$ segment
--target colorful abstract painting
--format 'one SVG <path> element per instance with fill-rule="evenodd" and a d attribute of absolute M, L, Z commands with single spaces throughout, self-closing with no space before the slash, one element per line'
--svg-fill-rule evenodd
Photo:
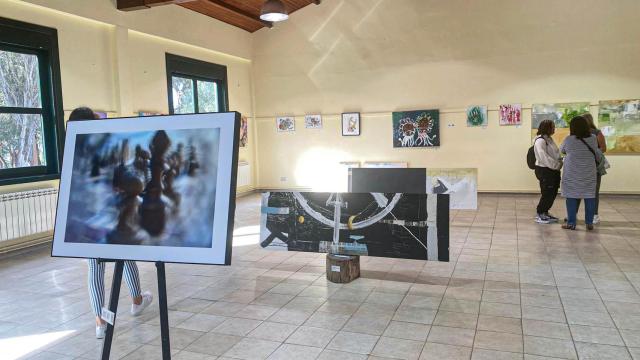
<path fill-rule="evenodd" d="M 473 210 L 477 209 L 477 178 L 478 170 L 475 168 L 427 168 L 427 193 L 432 194 L 450 194 L 450 209 L 469 209 Z"/>
<path fill-rule="evenodd" d="M 241 119 L 239 135 L 239 146 L 242 147 L 246 147 L 248 143 L 248 120 L 246 116 L 242 116 Z"/>
<path fill-rule="evenodd" d="M 633 100 L 625 100 L 599 101 L 599 108 L 598 125 L 606 139 L 607 145 L 607 154 L 640 154 L 640 100 L 637 99 Z"/>
<path fill-rule="evenodd" d="M 342 113 L 342 136 L 360 136 L 360 113 Z"/>
<path fill-rule="evenodd" d="M 393 136 L 393 146 L 401 148 L 418 147 L 431 147 L 440 146 L 439 119 L 439 110 L 418 110 L 414 111 L 393 112 L 392 116 Z"/>
<path fill-rule="evenodd" d="M 295 118 L 293 117 L 277 117 L 276 120 L 277 131 L 280 132 L 290 132 L 295 131 Z"/>
<path fill-rule="evenodd" d="M 468 107 L 467 112 L 467 127 L 486 127 L 488 124 L 488 115 L 487 106 L 479 106 L 475 105 L 477 106 L 472 106 Z"/>
<path fill-rule="evenodd" d="M 531 134 L 532 140 L 536 135 L 538 127 L 541 122 L 548 119 L 554 121 L 556 128 L 555 134 L 552 136 L 557 145 L 560 145 L 569 134 L 569 124 L 571 119 L 576 116 L 584 113 L 589 112 L 589 102 L 578 102 L 576 103 L 537 104 L 532 105 L 532 121 Z"/>
<path fill-rule="evenodd" d="M 499 106 L 499 123 L 501 126 L 516 125 L 521 125 L 522 117 L 522 104 L 504 104 Z"/>
<path fill-rule="evenodd" d="M 320 115 L 305 115 L 305 128 L 310 129 L 321 129 L 322 127 L 322 116 Z"/>

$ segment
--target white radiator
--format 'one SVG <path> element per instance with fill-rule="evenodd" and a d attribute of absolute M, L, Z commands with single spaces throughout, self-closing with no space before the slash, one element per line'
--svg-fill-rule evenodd
<path fill-rule="evenodd" d="M 239 162 L 238 166 L 237 181 L 237 188 L 238 188 L 251 185 L 251 167 L 249 163 L 247 162 Z"/>
<path fill-rule="evenodd" d="M 22 239 L 27 240 L 42 239 L 50 236 L 54 226 L 57 198 L 57 189 L 42 189 L 12 193 L 0 194 L 0 247 L 5 247 L 15 243 Z"/>

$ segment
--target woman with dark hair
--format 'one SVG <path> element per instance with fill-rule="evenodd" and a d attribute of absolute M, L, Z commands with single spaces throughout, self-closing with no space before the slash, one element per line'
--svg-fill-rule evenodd
<path fill-rule="evenodd" d="M 534 150 L 536 159 L 535 168 L 535 177 L 539 180 L 541 196 L 537 206 L 536 223 L 546 224 L 558 221 L 557 217 L 551 215 L 549 212 L 557 196 L 561 177 L 560 171 L 562 164 L 558 147 L 551 136 L 555 133 L 555 123 L 551 120 L 544 120 L 539 124 L 536 138 L 534 140 Z"/>
<path fill-rule="evenodd" d="M 591 133 L 587 119 L 583 116 L 576 116 L 570 122 L 570 136 L 566 138 L 560 148 L 560 153 L 565 154 L 562 181 L 562 195 L 566 198 L 567 216 L 567 223 L 561 226 L 565 229 L 575 230 L 576 226 L 576 216 L 580 199 L 584 199 L 585 205 L 585 222 L 588 230 L 593 230 L 593 220 L 595 209 L 595 204 L 597 176 L 597 165 L 603 155 L 598 147 L 597 139 Z"/>
<path fill-rule="evenodd" d="M 587 120 L 590 130 L 591 134 L 595 136 L 597 140 L 598 147 L 602 153 L 605 153 L 607 149 L 606 139 L 601 131 L 595 125 L 593 117 L 590 113 L 586 113 L 582 115 Z M 594 219 L 593 223 L 597 225 L 600 221 L 599 212 L 599 194 L 601 183 L 602 174 L 597 175 L 596 189 L 595 208 Z"/>
<path fill-rule="evenodd" d="M 96 318 L 96 337 L 100 339 L 104 338 L 106 333 L 107 324 L 101 317 L 102 308 L 104 305 L 105 289 L 104 291 L 105 262 L 94 259 L 88 259 L 89 272 L 88 275 L 88 286 L 91 306 Z M 138 316 L 152 302 L 153 296 L 149 291 L 141 292 L 138 267 L 134 261 L 124 261 L 124 278 L 129 290 L 132 299 L 131 312 L 132 316 Z M 69 117 L 69 121 L 95 120 L 100 118 L 89 107 L 80 107 L 73 110 Z"/>

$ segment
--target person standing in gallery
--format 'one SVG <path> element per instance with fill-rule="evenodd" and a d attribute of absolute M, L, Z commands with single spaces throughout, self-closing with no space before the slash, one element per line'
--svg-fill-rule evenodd
<path fill-rule="evenodd" d="M 588 230 L 593 230 L 593 220 L 595 211 L 596 199 L 597 165 L 602 157 L 602 153 L 598 146 L 597 138 L 591 134 L 588 120 L 582 115 L 573 118 L 570 123 L 570 136 L 566 138 L 560 147 L 560 153 L 565 154 L 562 178 L 562 194 L 566 199 L 567 221 L 561 228 L 572 230 L 576 228 L 576 217 L 579 203 L 579 199 L 584 199 L 585 207 L 585 222 Z"/>
<path fill-rule="evenodd" d="M 601 130 L 596 127 L 594 121 L 593 117 L 590 113 L 586 113 L 582 115 L 587 121 L 589 125 L 591 134 L 596 137 L 597 141 L 598 147 L 602 153 L 605 153 L 607 149 L 606 139 L 603 134 Z M 599 173 L 597 174 L 596 189 L 595 208 L 593 224 L 597 224 L 600 222 L 599 211 L 599 195 L 602 175 Z"/>
<path fill-rule="evenodd" d="M 536 177 L 539 181 L 541 195 L 537 207 L 536 223 L 547 224 L 553 222 L 557 222 L 558 218 L 550 214 L 549 212 L 557 196 L 560 185 L 561 177 L 560 169 L 562 168 L 562 162 L 559 149 L 551 136 L 555 133 L 555 123 L 551 120 L 543 120 L 539 125 L 536 138 L 534 139 L 535 165 L 535 173 Z"/>
<path fill-rule="evenodd" d="M 104 305 L 105 292 L 104 288 L 105 268 L 105 262 L 94 259 L 88 259 L 88 287 L 90 298 L 91 307 L 96 318 L 96 338 L 100 339 L 104 338 L 106 334 L 107 324 L 101 317 L 102 308 Z M 138 266 L 134 261 L 124 261 L 124 277 L 132 299 L 131 312 L 132 316 L 137 316 L 141 314 L 145 308 L 149 306 L 153 300 L 152 294 L 147 291 L 141 291 Z M 73 109 L 69 117 L 69 121 L 94 120 L 100 118 L 90 108 L 84 107 Z"/>

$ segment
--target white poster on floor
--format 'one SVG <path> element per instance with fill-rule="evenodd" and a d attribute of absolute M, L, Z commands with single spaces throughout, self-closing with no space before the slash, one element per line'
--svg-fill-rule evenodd
<path fill-rule="evenodd" d="M 427 171 L 427 193 L 432 194 L 450 194 L 450 209 L 477 209 L 477 168 L 429 168 Z"/>

